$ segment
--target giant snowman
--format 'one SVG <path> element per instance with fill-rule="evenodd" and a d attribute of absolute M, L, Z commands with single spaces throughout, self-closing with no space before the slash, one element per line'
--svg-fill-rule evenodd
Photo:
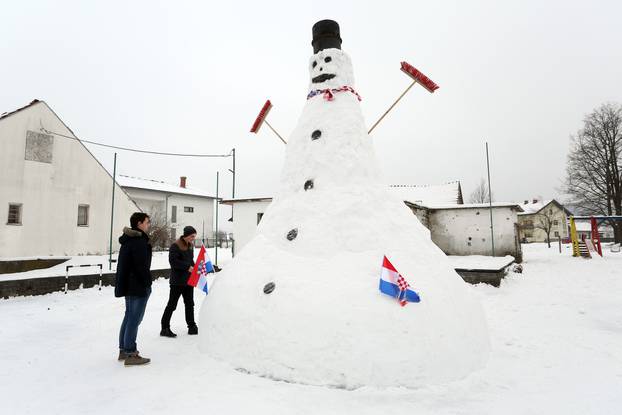
<path fill-rule="evenodd" d="M 428 231 L 402 202 L 391 194 L 382 180 L 354 86 L 353 70 L 349 56 L 342 51 L 339 27 L 335 21 L 323 20 L 313 26 L 313 54 L 308 65 L 310 75 L 309 94 L 300 119 L 288 142 L 279 191 L 263 217 L 254 237 L 235 258 L 216 278 L 201 308 L 201 350 L 213 357 L 226 361 L 238 370 L 285 381 L 352 389 L 364 385 L 413 387 L 461 378 L 485 364 L 489 351 L 489 340 L 483 311 L 468 285 L 455 273 L 445 256 L 432 242 Z M 381 293 L 378 288 L 382 262 L 385 255 L 421 298 L 420 303 L 409 303 L 403 308 L 396 299 Z"/>

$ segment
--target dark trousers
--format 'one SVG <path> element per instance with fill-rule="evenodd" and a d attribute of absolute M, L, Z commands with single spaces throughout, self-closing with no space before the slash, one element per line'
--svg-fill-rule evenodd
<path fill-rule="evenodd" d="M 137 350 L 136 341 L 138 328 L 143 318 L 147 302 L 151 293 L 151 288 L 148 288 L 146 296 L 125 296 L 125 314 L 121 326 L 119 336 L 119 349 L 126 352 L 136 352 Z"/>
<path fill-rule="evenodd" d="M 183 299 L 185 307 L 185 317 L 188 328 L 196 326 L 194 318 L 194 304 L 193 297 L 194 287 L 190 286 L 181 286 L 171 285 L 169 299 L 163 314 L 161 321 L 162 328 L 170 328 L 170 321 L 173 313 L 176 308 L 180 296 L 183 296 Z"/>

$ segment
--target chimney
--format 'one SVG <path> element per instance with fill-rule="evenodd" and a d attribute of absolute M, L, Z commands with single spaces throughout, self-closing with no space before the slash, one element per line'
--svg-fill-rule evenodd
<path fill-rule="evenodd" d="M 180 187 L 182 188 L 186 188 L 186 184 L 187 178 L 186 176 L 181 176 L 180 179 Z"/>
<path fill-rule="evenodd" d="M 533 205 L 534 204 L 538 203 L 538 199 L 533 199 L 532 203 L 533 201 Z"/>

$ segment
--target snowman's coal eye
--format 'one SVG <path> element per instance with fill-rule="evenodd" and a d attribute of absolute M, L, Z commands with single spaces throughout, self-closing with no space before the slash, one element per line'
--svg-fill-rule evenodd
<path fill-rule="evenodd" d="M 331 61 L 333 59 L 329 56 L 327 57 L 323 60 L 327 63 Z"/>
<path fill-rule="evenodd" d="M 315 68 L 317 66 L 317 62 L 315 60 L 312 65 L 312 68 Z"/>

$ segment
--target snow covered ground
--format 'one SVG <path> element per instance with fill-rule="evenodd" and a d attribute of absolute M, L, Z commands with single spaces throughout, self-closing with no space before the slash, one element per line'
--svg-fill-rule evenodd
<path fill-rule="evenodd" d="M 114 298 L 112 288 L 81 290 L 36 297 L 23 297 L 0 301 L 0 401 L 5 414 L 108 414 L 115 413 L 158 414 L 173 413 L 198 414 L 532 414 L 622 414 L 622 253 L 614 254 L 606 250 L 604 259 L 585 260 L 571 257 L 568 246 L 561 255 L 555 246 L 548 250 L 544 244 L 524 245 L 524 274 L 509 274 L 499 288 L 483 285 L 473 287 L 483 304 L 488 318 L 493 351 L 486 368 L 460 381 L 415 389 L 393 388 L 387 389 L 365 388 L 350 391 L 283 383 L 241 373 L 198 352 L 198 338 L 185 335 L 181 302 L 173 317 L 173 328 L 179 335 L 177 339 L 159 338 L 159 322 L 168 294 L 167 281 L 156 281 L 139 334 L 139 350 L 154 361 L 148 366 L 127 368 L 116 361 L 117 333 L 123 310 L 122 300 Z M 200 300 L 202 293 L 195 291 L 195 300 Z"/>

